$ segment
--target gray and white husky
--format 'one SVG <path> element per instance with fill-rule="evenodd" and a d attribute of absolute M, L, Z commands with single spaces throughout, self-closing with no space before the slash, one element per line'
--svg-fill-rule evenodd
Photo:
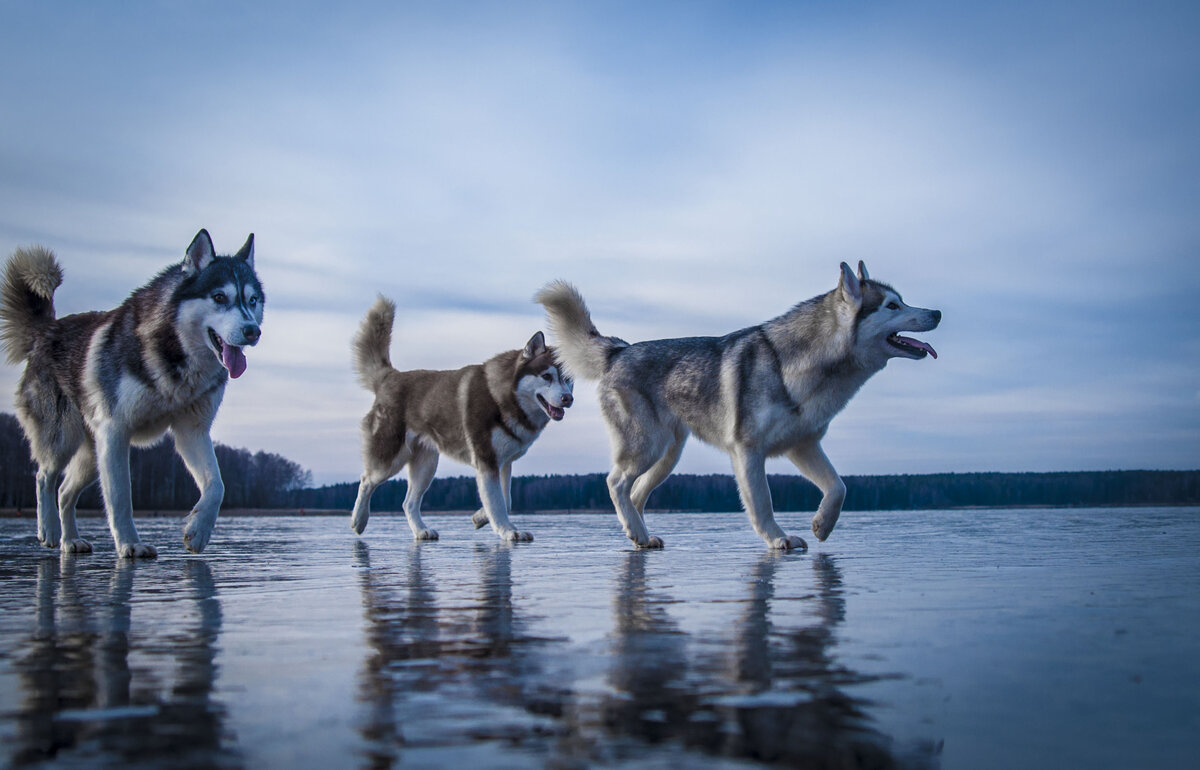
<path fill-rule="evenodd" d="M 741 498 L 756 532 L 774 549 L 808 548 L 802 537 L 787 535 L 775 521 L 765 470 L 765 459 L 783 455 L 822 490 L 823 498 L 812 522 L 812 532 L 824 542 L 839 518 L 846 488 L 819 444 L 831 420 L 866 381 L 894 357 L 917 359 L 936 354 L 928 344 L 899 334 L 904 331 L 929 331 L 939 326 L 941 312 L 907 306 L 892 286 L 870 279 L 861 261 L 856 274 L 843 262 L 837 289 L 801 303 L 773 320 L 723 336 L 657 340 L 633 344 L 598 333 L 579 291 L 564 281 L 551 282 L 534 297 L 546 308 L 558 355 L 571 377 L 599 380 L 598 396 L 611 439 L 614 466 L 607 479 L 612 500 L 625 534 L 641 548 L 662 548 L 661 539 L 648 533 L 643 516 L 647 497 L 673 471 L 689 434 L 730 453 Z"/>
<path fill-rule="evenodd" d="M 202 493 L 184 525 L 184 542 L 188 550 L 199 554 L 208 543 L 225 492 L 209 432 L 229 378 L 241 376 L 247 366 L 242 347 L 258 343 L 263 315 L 263 290 L 254 269 L 253 234 L 234 257 L 216 257 L 209 234 L 202 229 L 187 248 L 184 261 L 167 268 L 112 310 L 55 317 L 53 295 L 63 276 L 53 253 L 41 247 L 18 249 L 7 262 L 0 304 L 0 339 L 11 363 L 27 362 L 16 396 L 17 415 L 28 438 L 38 470 L 36 480 L 38 535 L 41 544 L 68 552 L 90 552 L 93 546 L 77 532 L 75 509 L 79 494 L 99 477 L 110 530 L 120 557 L 155 557 L 157 549 L 140 541 L 132 516 L 129 446 L 153 444 L 169 429 L 178 452 Z"/>
<path fill-rule="evenodd" d="M 396 371 L 389 359 L 395 305 L 381 296 L 367 313 L 354 339 L 355 367 L 362 385 L 375 394 L 374 404 L 362 422 L 364 470 L 350 524 L 356 533 L 363 533 L 370 515 L 370 500 L 376 488 L 407 465 L 409 481 L 403 508 L 416 540 L 437 540 L 439 534 L 426 526 L 421 516 L 421 501 L 433 479 L 441 452 L 474 468 L 483 508 L 474 513 L 472 520 L 477 529 L 489 523 L 504 541 L 532 541 L 531 533 L 517 530 L 510 521 L 512 462 L 522 457 L 551 420 L 560 421 L 573 401 L 572 382 L 561 373 L 539 330 L 522 349 L 503 352 L 485 362 L 450 371 Z"/>

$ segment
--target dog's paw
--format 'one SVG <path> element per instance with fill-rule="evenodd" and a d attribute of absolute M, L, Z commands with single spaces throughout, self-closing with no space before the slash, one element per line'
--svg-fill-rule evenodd
<path fill-rule="evenodd" d="M 651 535 L 646 538 L 645 542 L 635 542 L 639 549 L 664 549 L 664 544 L 661 538 Z"/>
<path fill-rule="evenodd" d="M 489 524 L 489 519 L 485 510 L 481 509 L 472 514 L 472 523 L 475 529 L 477 530 L 482 528 Z"/>
<path fill-rule="evenodd" d="M 195 525 L 193 521 L 185 527 L 183 541 L 186 548 L 189 552 L 196 554 L 203 552 L 209 541 L 212 532 L 211 528 L 207 528 Z"/>
<path fill-rule="evenodd" d="M 157 551 L 155 547 L 141 543 L 134 543 L 132 544 L 120 545 L 117 550 L 119 558 L 157 558 Z"/>
<path fill-rule="evenodd" d="M 502 533 L 502 538 L 508 542 L 533 542 L 533 537 L 532 533 L 526 531 L 508 530 Z"/>
<path fill-rule="evenodd" d="M 41 545 L 47 548 L 55 548 L 59 546 L 62 533 L 56 520 L 52 525 L 38 528 L 38 539 Z"/>
<path fill-rule="evenodd" d="M 428 529 L 421 529 L 415 533 L 414 539 L 418 541 L 436 541 L 439 539 L 439 535 L 436 530 Z"/>
<path fill-rule="evenodd" d="M 837 520 L 836 517 L 828 518 L 819 514 L 813 517 L 811 525 L 812 530 L 818 541 L 824 542 L 833 530 Z"/>
<path fill-rule="evenodd" d="M 774 539 L 770 544 L 772 549 L 783 551 L 807 551 L 808 546 L 805 540 L 798 536 L 791 535 Z"/>
<path fill-rule="evenodd" d="M 75 539 L 67 539 L 62 542 L 62 552 L 67 553 L 91 553 L 93 549 L 92 545 L 87 540 L 77 538 Z"/>
<path fill-rule="evenodd" d="M 356 534 L 360 535 L 364 532 L 367 525 L 368 517 L 364 515 L 365 516 L 352 516 L 350 527 Z"/>

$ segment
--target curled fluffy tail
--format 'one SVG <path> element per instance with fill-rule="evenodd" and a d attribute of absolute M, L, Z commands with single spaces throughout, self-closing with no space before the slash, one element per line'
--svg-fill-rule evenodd
<path fill-rule="evenodd" d="M 568 282 L 557 280 L 548 284 L 535 295 L 534 300 L 545 307 L 550 329 L 556 340 L 555 352 L 558 358 L 574 379 L 598 379 L 607 371 L 612 351 L 629 346 L 626 342 L 617 338 L 604 336 L 599 333 L 593 323 L 586 305 L 578 290 Z"/>
<path fill-rule="evenodd" d="M 7 263 L 0 295 L 0 344 L 4 347 L 9 363 L 19 363 L 27 358 L 42 328 L 55 319 L 53 300 L 54 291 L 62 282 L 62 272 L 52 252 L 39 245 L 25 249 L 17 249 Z"/>
<path fill-rule="evenodd" d="M 354 339 L 354 366 L 360 382 L 367 389 L 375 392 L 384 375 L 392 370 L 389 354 L 395 311 L 395 304 L 390 300 L 380 296 L 368 311 L 360 325 Z"/>

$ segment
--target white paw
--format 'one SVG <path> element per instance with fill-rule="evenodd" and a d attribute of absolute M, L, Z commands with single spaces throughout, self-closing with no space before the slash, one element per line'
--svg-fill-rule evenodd
<path fill-rule="evenodd" d="M 186 548 L 189 552 L 197 554 L 203 552 L 209 541 L 212 531 L 211 527 L 206 528 L 201 526 L 197 526 L 194 522 L 189 522 L 185 528 L 183 540 Z"/>
<path fill-rule="evenodd" d="M 353 515 L 351 521 L 351 528 L 355 533 L 360 535 L 364 532 L 367 525 L 368 519 L 368 515 L 357 516 L 359 515 Z"/>
<path fill-rule="evenodd" d="M 472 523 L 475 529 L 480 529 L 487 525 L 489 521 L 486 511 L 481 509 L 472 514 Z"/>
<path fill-rule="evenodd" d="M 773 540 L 770 545 L 774 550 L 789 551 L 793 550 L 804 551 L 808 549 L 807 543 L 799 536 L 784 536 Z"/>
<path fill-rule="evenodd" d="M 644 542 L 634 541 L 639 549 L 662 549 L 664 546 L 662 539 L 657 536 L 650 536 L 648 535 Z"/>
<path fill-rule="evenodd" d="M 38 539 L 42 546 L 49 548 L 54 548 L 59 546 L 62 533 L 57 521 L 52 522 L 54 523 L 44 527 L 39 525 L 38 532 Z"/>
<path fill-rule="evenodd" d="M 67 553 L 91 553 L 93 549 L 92 545 L 87 541 L 83 539 L 76 538 L 62 541 L 62 552 Z"/>
<path fill-rule="evenodd" d="M 821 514 L 818 514 L 812 518 L 812 530 L 814 534 L 819 541 L 824 542 L 833 530 L 838 517 L 826 517 Z"/>
<path fill-rule="evenodd" d="M 428 529 L 421 529 L 415 533 L 415 540 L 420 541 L 435 541 L 439 539 L 439 535 L 436 530 Z"/>
<path fill-rule="evenodd" d="M 117 548 L 119 557 L 124 558 L 157 558 L 157 550 L 152 546 L 141 543 L 135 543 L 133 544 L 121 545 Z"/>
<path fill-rule="evenodd" d="M 530 532 L 513 530 L 507 530 L 501 534 L 502 539 L 509 542 L 529 542 L 533 541 L 533 536 Z"/>

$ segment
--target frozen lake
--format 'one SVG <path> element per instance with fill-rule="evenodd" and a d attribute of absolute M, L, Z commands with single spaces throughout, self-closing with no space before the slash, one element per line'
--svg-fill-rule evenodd
<path fill-rule="evenodd" d="M 612 515 L 514 516 L 537 540 L 505 546 L 461 516 L 427 516 L 443 540 L 415 545 L 402 516 L 375 515 L 363 538 L 352 535 L 345 517 L 223 518 L 205 555 L 185 554 L 177 519 L 139 519 L 143 539 L 160 547 L 157 561 L 118 561 L 101 519 L 82 520 L 97 553 L 65 558 L 37 546 L 32 519 L 0 519 L 0 766 L 305 768 L 598 766 L 723 767 L 765 762 L 810 767 L 1181 767 L 1194 763 L 1200 739 L 1200 508 L 845 513 L 830 541 L 801 554 L 772 555 L 750 530 L 744 514 L 650 514 L 650 527 L 667 542 L 663 552 L 632 551 Z M 781 514 L 785 529 L 807 532 L 807 514 Z"/>

